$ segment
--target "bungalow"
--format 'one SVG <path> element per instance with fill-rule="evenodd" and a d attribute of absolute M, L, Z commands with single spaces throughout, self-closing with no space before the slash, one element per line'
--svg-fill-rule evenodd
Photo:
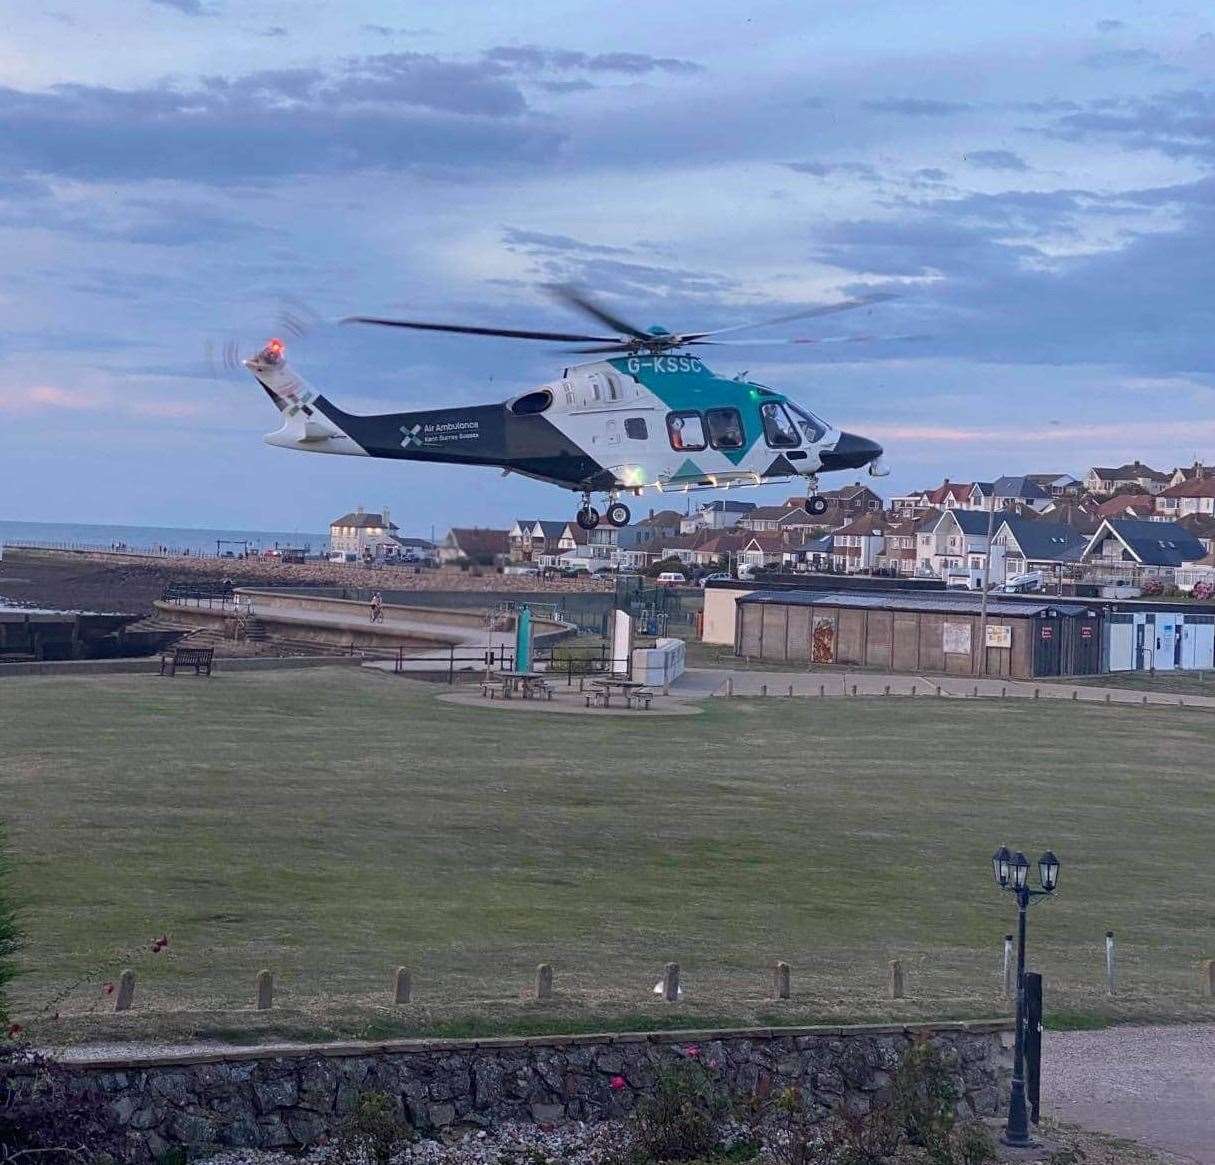
<path fill-rule="evenodd" d="M 705 567 L 718 565 L 740 550 L 749 540 L 746 532 L 712 531 L 702 531 L 663 541 L 660 559 L 677 558 L 686 565 Z"/>
<path fill-rule="evenodd" d="M 1053 499 L 1079 496 L 1084 488 L 1084 483 L 1071 475 L 1066 473 L 1031 473 L 1024 476 L 1043 489 Z"/>
<path fill-rule="evenodd" d="M 1155 512 L 1167 518 L 1179 518 L 1192 514 L 1215 515 L 1215 473 L 1210 476 L 1195 477 L 1167 487 L 1155 496 Z"/>
<path fill-rule="evenodd" d="M 778 533 L 764 532 L 751 535 L 738 552 L 737 558 L 740 566 L 746 565 L 753 568 L 780 564 L 787 545 Z"/>
<path fill-rule="evenodd" d="M 1188 531 L 1175 522 L 1122 518 L 1106 518 L 1092 536 L 1082 554 L 1081 562 L 1108 577 L 1128 581 L 1138 581 L 1150 575 L 1172 581 L 1177 567 L 1203 559 L 1207 553 L 1201 542 Z"/>
<path fill-rule="evenodd" d="M 758 507 L 757 503 L 740 501 L 729 499 L 720 499 L 705 504 L 692 514 L 686 516 L 681 520 L 680 533 L 688 534 L 705 529 L 720 530 L 732 527 L 741 519 Z"/>
<path fill-rule="evenodd" d="M 1158 493 L 1170 483 L 1170 476 L 1154 469 L 1137 460 L 1118 467 L 1092 467 L 1085 476 L 1084 485 L 1090 492 L 1108 495 L 1115 494 L 1128 484 L 1138 485 L 1151 494 Z"/>
<path fill-rule="evenodd" d="M 452 528 L 437 548 L 439 561 L 444 564 L 464 561 L 479 565 L 495 565 L 508 558 L 510 547 L 508 530 L 473 528 Z"/>
<path fill-rule="evenodd" d="M 782 555 L 782 564 L 789 570 L 801 572 L 821 571 L 833 569 L 833 535 L 827 534 L 806 541 L 800 545 L 787 548 Z"/>
<path fill-rule="evenodd" d="M 1096 506 L 1095 515 L 1100 518 L 1150 518 L 1156 511 L 1154 498 L 1146 494 L 1124 494 L 1119 494 Z"/>

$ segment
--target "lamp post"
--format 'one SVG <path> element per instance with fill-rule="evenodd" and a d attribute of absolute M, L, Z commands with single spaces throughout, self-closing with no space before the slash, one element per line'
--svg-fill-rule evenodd
<path fill-rule="evenodd" d="M 1058 858 L 1048 849 L 1038 861 L 1040 890 L 1027 886 L 1029 862 L 1023 852 L 1010 853 L 1007 847 L 1001 846 L 992 857 L 993 875 L 999 888 L 1014 893 L 1018 906 L 1017 987 L 1013 1075 L 1004 1143 L 1014 1147 L 1026 1147 L 1034 1143 L 1030 1135 L 1025 1093 L 1024 1061 L 1026 996 L 1025 987 L 1025 957 L 1027 910 L 1033 898 L 1052 895 L 1057 886 L 1060 864 Z"/>

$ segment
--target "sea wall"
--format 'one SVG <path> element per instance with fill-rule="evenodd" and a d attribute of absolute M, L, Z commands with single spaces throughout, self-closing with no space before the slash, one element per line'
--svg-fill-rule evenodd
<path fill-rule="evenodd" d="M 654 1083 L 658 1066 L 692 1052 L 734 1092 L 768 1095 L 793 1086 L 820 1118 L 843 1101 L 864 1110 L 888 1087 L 901 1055 L 916 1038 L 934 1040 L 952 1066 L 965 1114 L 995 1115 L 1006 1098 L 1012 1036 L 1009 1021 L 909 1025 L 719 1030 L 675 1033 L 338 1044 L 210 1051 L 196 1054 L 94 1059 L 72 1065 L 74 1087 L 104 1100 L 117 1122 L 130 1131 L 132 1160 L 145 1161 L 179 1145 L 195 1152 L 224 1147 L 300 1149 L 333 1132 L 363 1091 L 390 1094 L 416 1128 L 425 1133 L 491 1126 L 506 1119 L 551 1123 L 623 1116 Z"/>

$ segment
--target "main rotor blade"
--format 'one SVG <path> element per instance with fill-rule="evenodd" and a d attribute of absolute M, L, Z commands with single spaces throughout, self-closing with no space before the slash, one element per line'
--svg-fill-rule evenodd
<path fill-rule="evenodd" d="M 752 328 L 772 325 L 802 319 L 818 317 L 856 309 L 896 298 L 890 293 L 873 293 L 873 294 L 806 309 L 765 320 L 708 331 L 681 333 L 683 340 L 698 340 L 705 337 L 722 335 Z"/>
<path fill-rule="evenodd" d="M 909 341 L 927 340 L 929 337 L 925 335 L 873 335 L 864 334 L 858 335 L 811 338 L 785 338 L 726 340 L 693 339 L 685 342 L 689 345 L 727 346 L 740 346 L 755 347 L 771 345 L 815 345 L 841 343 Z"/>
<path fill-rule="evenodd" d="M 652 339 L 650 335 L 637 327 L 622 320 L 594 300 L 585 292 L 572 284 L 552 284 L 548 289 L 552 296 L 567 305 L 579 310 L 620 333 L 642 340 Z"/>
<path fill-rule="evenodd" d="M 497 328 L 390 319 L 386 318 L 361 316 L 350 316 L 341 320 L 342 324 L 354 323 L 429 331 L 474 335 L 552 341 L 611 343 L 618 341 L 618 337 Z"/>

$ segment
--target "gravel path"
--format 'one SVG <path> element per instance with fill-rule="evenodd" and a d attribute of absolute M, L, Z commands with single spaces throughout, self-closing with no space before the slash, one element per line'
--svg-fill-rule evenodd
<path fill-rule="evenodd" d="M 1044 1035 L 1042 1093 L 1044 1114 L 1110 1134 L 1127 1137 L 1199 1165 L 1215 1165 L 1215 1024 L 1161 1027 L 1119 1026 L 1092 1032 L 1049 1032 Z"/>

